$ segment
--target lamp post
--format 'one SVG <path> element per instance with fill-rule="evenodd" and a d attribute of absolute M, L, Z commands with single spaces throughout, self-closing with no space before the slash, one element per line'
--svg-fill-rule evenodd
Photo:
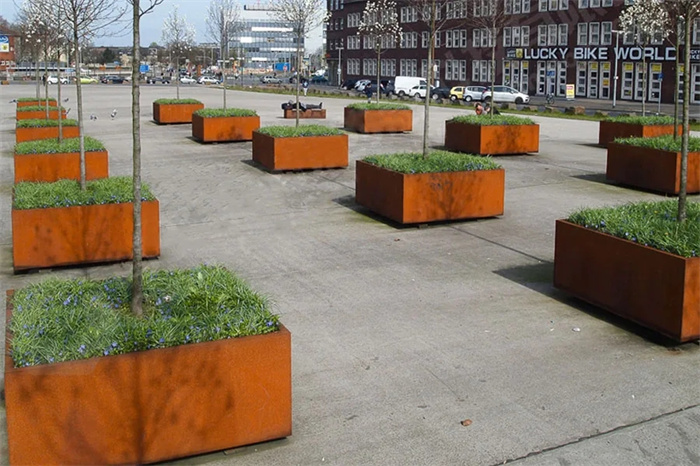
<path fill-rule="evenodd" d="M 612 108 L 616 108 L 616 101 L 618 78 L 618 62 L 619 40 L 620 34 L 625 31 L 619 30 L 613 30 L 610 32 L 615 33 L 616 37 L 615 54 L 614 67 L 615 67 L 614 71 L 613 94 Z"/>
<path fill-rule="evenodd" d="M 337 48 L 338 52 L 338 68 L 337 72 L 338 76 L 338 87 L 342 86 L 342 50 L 344 49 L 342 46 Z"/>

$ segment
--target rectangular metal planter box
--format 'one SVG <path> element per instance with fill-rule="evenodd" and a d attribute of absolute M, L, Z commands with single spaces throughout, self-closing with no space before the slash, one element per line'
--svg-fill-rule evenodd
<path fill-rule="evenodd" d="M 308 109 L 305 111 L 299 111 L 299 119 L 326 119 L 326 109 Z M 284 112 L 284 119 L 296 119 L 296 113 L 297 113 L 295 109 L 285 109 Z"/>
<path fill-rule="evenodd" d="M 38 127 L 16 128 L 15 130 L 17 143 L 28 141 L 46 139 L 57 139 L 59 134 L 58 127 L 56 126 L 51 126 L 49 127 Z M 72 138 L 79 137 L 79 126 L 63 126 L 63 138 Z"/>
<path fill-rule="evenodd" d="M 606 121 L 600 121 L 599 130 L 599 137 L 598 144 L 605 147 L 616 138 L 637 137 L 654 137 L 664 135 L 673 135 L 673 125 L 646 125 Z M 678 125 L 676 133 L 680 135 L 682 131 L 682 127 Z"/>
<path fill-rule="evenodd" d="M 408 109 L 404 110 L 362 110 L 344 107 L 344 127 L 361 133 L 380 133 L 403 132 L 412 131 L 412 110 Z"/>
<path fill-rule="evenodd" d="M 373 165 L 363 161 L 356 161 L 356 202 L 381 215 L 402 224 L 406 224 L 498 216 L 504 213 L 504 205 L 505 173 L 503 169 L 492 170 L 417 174 L 403 174 Z"/>
<path fill-rule="evenodd" d="M 479 155 L 497 155 L 520 154 L 539 152 L 539 125 L 476 125 L 445 121 L 445 145 L 448 150 Z"/>
<path fill-rule="evenodd" d="M 608 144 L 606 174 L 608 180 L 631 186 L 669 194 L 678 194 L 680 190 L 680 175 L 681 153 L 633 146 L 625 144 L 617 144 L 612 142 Z M 688 193 L 700 193 L 700 153 L 690 151 L 688 155 L 687 188 Z"/>
<path fill-rule="evenodd" d="M 204 108 L 204 104 L 160 104 L 153 101 L 153 113 L 154 121 L 159 124 L 169 124 L 192 123 L 192 114 L 196 111 Z"/>
<path fill-rule="evenodd" d="M 347 134 L 323 136 L 285 137 L 287 138 L 269 136 L 255 131 L 253 137 L 252 159 L 271 171 L 284 170 L 295 170 L 329 168 L 340 168 L 348 166 L 348 138 Z"/>
<path fill-rule="evenodd" d="M 41 105 L 45 105 L 46 100 L 44 99 L 35 99 L 37 100 L 25 101 L 19 101 L 15 104 L 17 108 L 24 107 Z M 57 107 L 58 105 L 56 100 L 49 100 L 49 106 Z"/>
<path fill-rule="evenodd" d="M 78 152 L 71 153 L 39 154 L 14 154 L 14 183 L 25 182 L 53 182 L 62 179 L 80 180 L 80 156 Z M 109 177 L 108 164 L 108 151 L 91 151 L 85 152 L 86 172 L 86 179 L 91 180 Z"/>
<path fill-rule="evenodd" d="M 700 258 L 686 258 L 655 249 L 577 225 L 565 220 L 557 220 L 555 240 L 554 286 L 578 298 L 661 334 L 677 342 L 693 341 L 700 339 Z"/>
<path fill-rule="evenodd" d="M 36 111 L 23 111 L 21 109 L 17 109 L 16 116 L 16 120 L 35 119 L 46 119 L 46 110 Z M 58 120 L 58 110 L 54 107 L 50 106 L 48 119 L 54 120 Z M 66 114 L 65 110 L 62 110 L 62 119 L 66 119 Z"/>
<path fill-rule="evenodd" d="M 13 262 L 15 271 L 29 269 L 82 264 L 130 260 L 133 256 L 133 203 L 109 204 L 22 210 L 12 209 Z M 155 200 L 142 202 L 142 249 L 144 258 L 159 257 L 160 251 L 159 202 Z"/>
<path fill-rule="evenodd" d="M 6 333 L 5 372 L 5 395 L 10 465 L 140 464 L 163 461 L 291 436 L 291 334 L 282 325 L 280 331 L 268 334 L 191 344 L 104 357 L 19 368 L 14 368 L 9 353 L 11 334 Z M 11 312 L 8 305 L 8 325 Z"/>
<path fill-rule="evenodd" d="M 193 113 L 192 118 L 192 134 L 194 138 L 202 142 L 218 142 L 241 141 L 248 141 L 252 140 L 252 133 L 260 127 L 260 116 L 232 117 L 215 117 L 205 118 Z"/>

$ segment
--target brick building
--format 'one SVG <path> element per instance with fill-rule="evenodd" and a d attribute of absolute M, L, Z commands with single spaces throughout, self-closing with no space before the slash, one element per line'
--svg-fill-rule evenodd
<path fill-rule="evenodd" d="M 5 77 L 13 70 L 16 64 L 15 61 L 15 36 L 14 32 L 7 30 L 0 30 L 0 76 Z"/>
<path fill-rule="evenodd" d="M 642 52 L 646 56 L 647 78 L 647 102 L 673 102 L 676 94 L 675 84 L 676 54 L 673 35 L 663 41 L 659 39 L 643 50 L 634 44 L 632 36 L 618 32 L 618 19 L 626 0 L 501 0 L 508 20 L 496 39 L 496 83 L 510 85 L 531 95 L 544 95 L 550 92 L 565 97 L 567 84 L 574 87 L 575 96 L 610 100 L 616 87 L 618 100 L 641 100 L 644 92 Z M 441 85 L 490 84 L 491 39 L 487 30 L 473 27 L 470 19 L 487 2 L 469 0 L 442 3 L 441 14 L 448 20 L 437 36 L 435 54 L 438 70 L 436 76 Z M 376 55 L 369 40 L 357 35 L 366 0 L 329 0 L 328 7 L 331 15 L 327 28 L 327 47 L 330 76 L 355 79 L 376 76 Z M 391 78 L 397 75 L 427 76 L 428 29 L 416 7 L 405 1 L 398 0 L 398 14 L 403 31 L 401 39 L 387 43 L 390 47 L 382 53 L 380 72 L 383 77 Z M 697 45 L 691 66 L 691 103 L 700 103 L 700 29 L 697 24 L 693 29 L 691 48 Z M 616 68 L 618 79 L 615 86 Z M 342 74 L 338 73 L 339 62 Z"/>

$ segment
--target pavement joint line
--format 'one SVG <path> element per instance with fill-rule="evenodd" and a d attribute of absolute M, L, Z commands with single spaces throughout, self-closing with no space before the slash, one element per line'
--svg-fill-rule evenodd
<path fill-rule="evenodd" d="M 552 262 L 545 259 L 535 256 L 498 242 L 476 234 L 472 232 L 463 230 L 459 228 L 459 225 L 454 225 L 449 227 L 461 233 L 466 234 L 481 240 L 488 242 L 492 244 L 503 248 L 537 261 L 540 263 Z"/>
<path fill-rule="evenodd" d="M 498 466 L 523 460 L 528 458 L 535 457 L 541 454 L 555 451 L 568 446 L 577 444 L 585 441 L 602 437 L 621 431 L 629 429 L 672 416 L 688 410 L 700 407 L 700 403 L 680 408 L 676 410 L 660 414 L 644 420 L 631 424 L 622 425 L 609 430 L 586 436 L 558 445 L 531 452 L 525 455 L 519 457 L 507 459 L 502 462 L 494 463 L 490 466 Z"/>

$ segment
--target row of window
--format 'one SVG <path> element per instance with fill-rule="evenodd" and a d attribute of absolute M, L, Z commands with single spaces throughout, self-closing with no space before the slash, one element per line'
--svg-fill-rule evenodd
<path fill-rule="evenodd" d="M 361 75 L 368 76 L 377 76 L 377 60 L 373 58 L 360 59 L 355 58 L 346 60 L 346 71 L 348 75 L 355 76 Z M 445 60 L 445 79 L 449 81 L 467 82 L 467 60 Z M 493 60 L 472 60 L 472 82 L 479 82 L 486 83 L 490 82 L 493 74 Z M 421 67 L 419 75 L 418 59 L 399 59 L 398 76 L 426 76 L 428 71 L 427 60 L 421 60 Z M 397 66 L 396 59 L 381 59 L 380 64 L 380 75 L 386 77 L 392 77 L 397 75 Z M 440 76 L 440 61 L 435 59 L 434 63 L 438 71 L 436 76 Z"/>

